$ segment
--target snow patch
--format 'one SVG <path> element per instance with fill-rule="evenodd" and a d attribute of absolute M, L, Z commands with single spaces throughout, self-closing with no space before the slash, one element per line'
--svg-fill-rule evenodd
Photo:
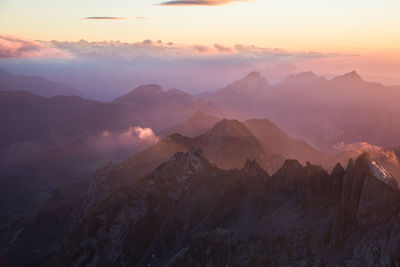
<path fill-rule="evenodd" d="M 388 184 L 393 180 L 393 178 L 389 172 L 382 167 L 374 160 L 370 161 L 369 160 L 368 164 L 370 168 L 375 176 L 376 177 L 385 183 Z"/>

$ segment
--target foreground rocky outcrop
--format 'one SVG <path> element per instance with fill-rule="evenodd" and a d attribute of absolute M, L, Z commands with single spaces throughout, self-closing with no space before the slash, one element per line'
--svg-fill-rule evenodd
<path fill-rule="evenodd" d="M 283 266 L 291 265 L 304 266 L 338 265 L 359 266 L 395 266 L 400 264 L 400 196 L 394 179 L 365 153 L 354 162 L 350 162 L 345 170 L 339 163 L 330 174 L 320 167 L 309 164 L 303 166 L 295 160 L 286 160 L 281 169 L 271 177 L 253 160 L 246 161 L 242 169 L 223 170 L 210 163 L 199 150 L 193 149 L 188 152 L 175 154 L 142 179 L 128 185 L 113 183 L 113 166 L 100 171 L 81 187 L 81 193 L 71 189 L 69 200 L 65 192 L 56 192 L 46 207 L 8 230 L 8 239 L 3 241 L 4 261 L 11 265 L 52 266 Z"/>

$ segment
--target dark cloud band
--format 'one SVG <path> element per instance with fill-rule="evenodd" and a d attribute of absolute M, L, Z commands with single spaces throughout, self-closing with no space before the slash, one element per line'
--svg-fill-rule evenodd
<path fill-rule="evenodd" d="M 244 0 L 173 0 L 169 1 L 161 2 L 160 5 L 167 6 L 212 6 L 228 4 L 228 3 L 240 1 L 246 1 Z"/>
<path fill-rule="evenodd" d="M 81 19 L 90 20 L 124 20 L 127 18 L 121 17 L 109 17 L 101 16 L 98 16 L 94 17 L 86 17 Z"/>

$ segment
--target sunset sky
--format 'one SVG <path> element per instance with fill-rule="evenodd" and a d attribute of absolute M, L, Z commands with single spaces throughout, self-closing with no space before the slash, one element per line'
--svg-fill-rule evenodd
<path fill-rule="evenodd" d="M 0 33 L 37 40 L 77 41 L 83 39 L 91 41 L 118 40 L 125 42 L 138 42 L 147 39 L 178 43 L 211 45 L 216 43 L 226 45 L 243 44 L 297 50 L 312 50 L 336 52 L 375 52 L 400 53 L 400 0 L 304 0 L 300 1 L 286 0 L 252 0 L 248 1 L 212 0 L 160 1 L 154 0 L 36 0 L 1 0 L 0 5 Z"/>

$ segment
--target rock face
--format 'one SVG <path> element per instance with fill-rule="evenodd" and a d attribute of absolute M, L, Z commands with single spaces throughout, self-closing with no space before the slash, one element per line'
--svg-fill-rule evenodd
<path fill-rule="evenodd" d="M 128 185 L 118 184 L 114 178 L 121 166 L 111 166 L 98 172 L 82 187 L 83 191 L 69 198 L 62 192 L 55 194 L 46 207 L 8 230 L 7 244 L 1 246 L 6 255 L 4 261 L 16 266 L 26 265 L 35 266 L 265 266 L 287 266 L 346 265 L 350 266 L 395 265 L 400 263 L 399 191 L 393 187 L 392 181 L 383 181 L 381 175 L 385 171 L 365 154 L 347 166 L 346 171 L 339 163 L 330 174 L 320 167 L 308 163 L 305 167 L 295 160 L 287 160 L 277 173 L 270 176 L 253 160 L 247 160 L 242 169 L 223 170 L 210 163 L 199 149 L 192 149 L 185 153 L 177 152 L 144 178 Z"/>
<path fill-rule="evenodd" d="M 374 161 L 369 159 L 368 154 L 364 153 L 354 162 L 350 161 L 343 179 L 343 189 L 341 193 L 340 200 L 333 230 L 332 242 L 336 244 L 341 242 L 360 228 L 369 228 L 389 221 L 397 211 L 399 206 L 399 196 L 396 181 L 381 167 Z"/>

